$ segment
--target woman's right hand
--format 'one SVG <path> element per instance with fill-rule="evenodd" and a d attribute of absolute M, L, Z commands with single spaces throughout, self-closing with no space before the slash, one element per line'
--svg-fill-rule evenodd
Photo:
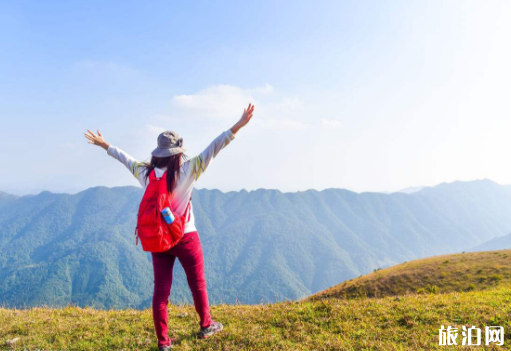
<path fill-rule="evenodd" d="M 253 115 L 254 107 L 255 106 L 250 103 L 247 109 L 244 109 L 244 111 L 240 119 L 231 129 L 232 133 L 235 134 L 243 127 L 249 122 Z"/>

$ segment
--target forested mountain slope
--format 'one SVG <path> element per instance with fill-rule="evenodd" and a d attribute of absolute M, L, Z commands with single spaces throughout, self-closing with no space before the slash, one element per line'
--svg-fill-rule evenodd
<path fill-rule="evenodd" d="M 422 257 L 464 251 L 489 240 L 511 232 L 511 188 L 485 180 L 444 184 L 411 194 L 356 193 L 340 189 L 286 193 L 274 189 L 223 193 L 217 190 L 195 190 L 193 199 L 196 222 L 204 249 L 210 298 L 213 303 L 240 301 L 246 303 L 300 298 L 379 268 Z M 138 187 L 94 187 L 74 195 L 43 192 L 39 194 L 19 197 L 0 192 L 0 301 L 9 306 L 17 306 L 45 304 L 66 305 L 70 303 L 100 307 L 130 307 L 145 308 L 151 304 L 153 277 L 150 254 L 135 245 L 134 230 L 138 205 L 143 193 Z M 191 301 L 181 267 L 176 272 L 171 298 L 176 302 Z"/>

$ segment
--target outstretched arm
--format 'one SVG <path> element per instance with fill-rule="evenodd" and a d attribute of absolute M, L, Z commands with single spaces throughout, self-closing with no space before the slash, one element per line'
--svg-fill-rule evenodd
<path fill-rule="evenodd" d="M 230 143 L 235 137 L 235 134 L 249 122 L 253 115 L 254 107 L 251 103 L 248 107 L 249 108 L 245 109 L 239 121 L 232 127 L 218 136 L 201 154 L 191 159 L 189 164 L 192 174 L 196 181 L 201 176 L 212 161 L 216 157 L 220 150 Z"/>
<path fill-rule="evenodd" d="M 98 129 L 98 135 L 96 135 L 88 129 L 89 134 L 85 134 L 86 138 L 90 140 L 88 143 L 99 146 L 106 150 L 108 155 L 109 155 L 116 159 L 126 166 L 144 188 L 145 182 L 145 167 L 143 167 L 144 164 L 139 162 L 133 157 L 119 148 L 112 145 L 105 141 L 102 136 Z"/>

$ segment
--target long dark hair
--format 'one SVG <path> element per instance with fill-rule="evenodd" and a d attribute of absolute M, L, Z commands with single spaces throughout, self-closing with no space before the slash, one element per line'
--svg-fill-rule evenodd
<path fill-rule="evenodd" d="M 179 171 L 183 160 L 185 161 L 189 159 L 184 153 L 180 153 L 175 155 L 166 157 L 162 157 L 151 156 L 150 163 L 144 162 L 144 166 L 146 167 L 145 181 L 147 185 L 150 172 L 156 167 L 161 168 L 167 167 L 167 189 L 168 193 L 172 195 L 172 192 L 175 188 L 180 175 Z"/>

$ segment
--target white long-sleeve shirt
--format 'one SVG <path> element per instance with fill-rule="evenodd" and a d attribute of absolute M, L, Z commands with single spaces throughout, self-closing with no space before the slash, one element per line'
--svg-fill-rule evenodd
<path fill-rule="evenodd" d="M 180 175 L 173 193 L 173 197 L 171 200 L 172 210 L 183 216 L 195 183 L 203 173 L 222 148 L 229 144 L 235 137 L 230 129 L 223 132 L 200 154 L 182 163 L 180 170 Z M 107 150 L 107 154 L 113 157 L 125 165 L 136 178 L 145 190 L 147 186 L 145 179 L 146 168 L 143 163 L 139 162 L 131 156 L 117 147 L 110 145 Z M 193 212 L 193 207 L 190 203 L 189 215 L 189 219 L 185 224 L 184 233 L 196 231 Z M 156 177 L 161 177 L 166 169 L 166 167 L 162 168 L 154 167 Z"/>

